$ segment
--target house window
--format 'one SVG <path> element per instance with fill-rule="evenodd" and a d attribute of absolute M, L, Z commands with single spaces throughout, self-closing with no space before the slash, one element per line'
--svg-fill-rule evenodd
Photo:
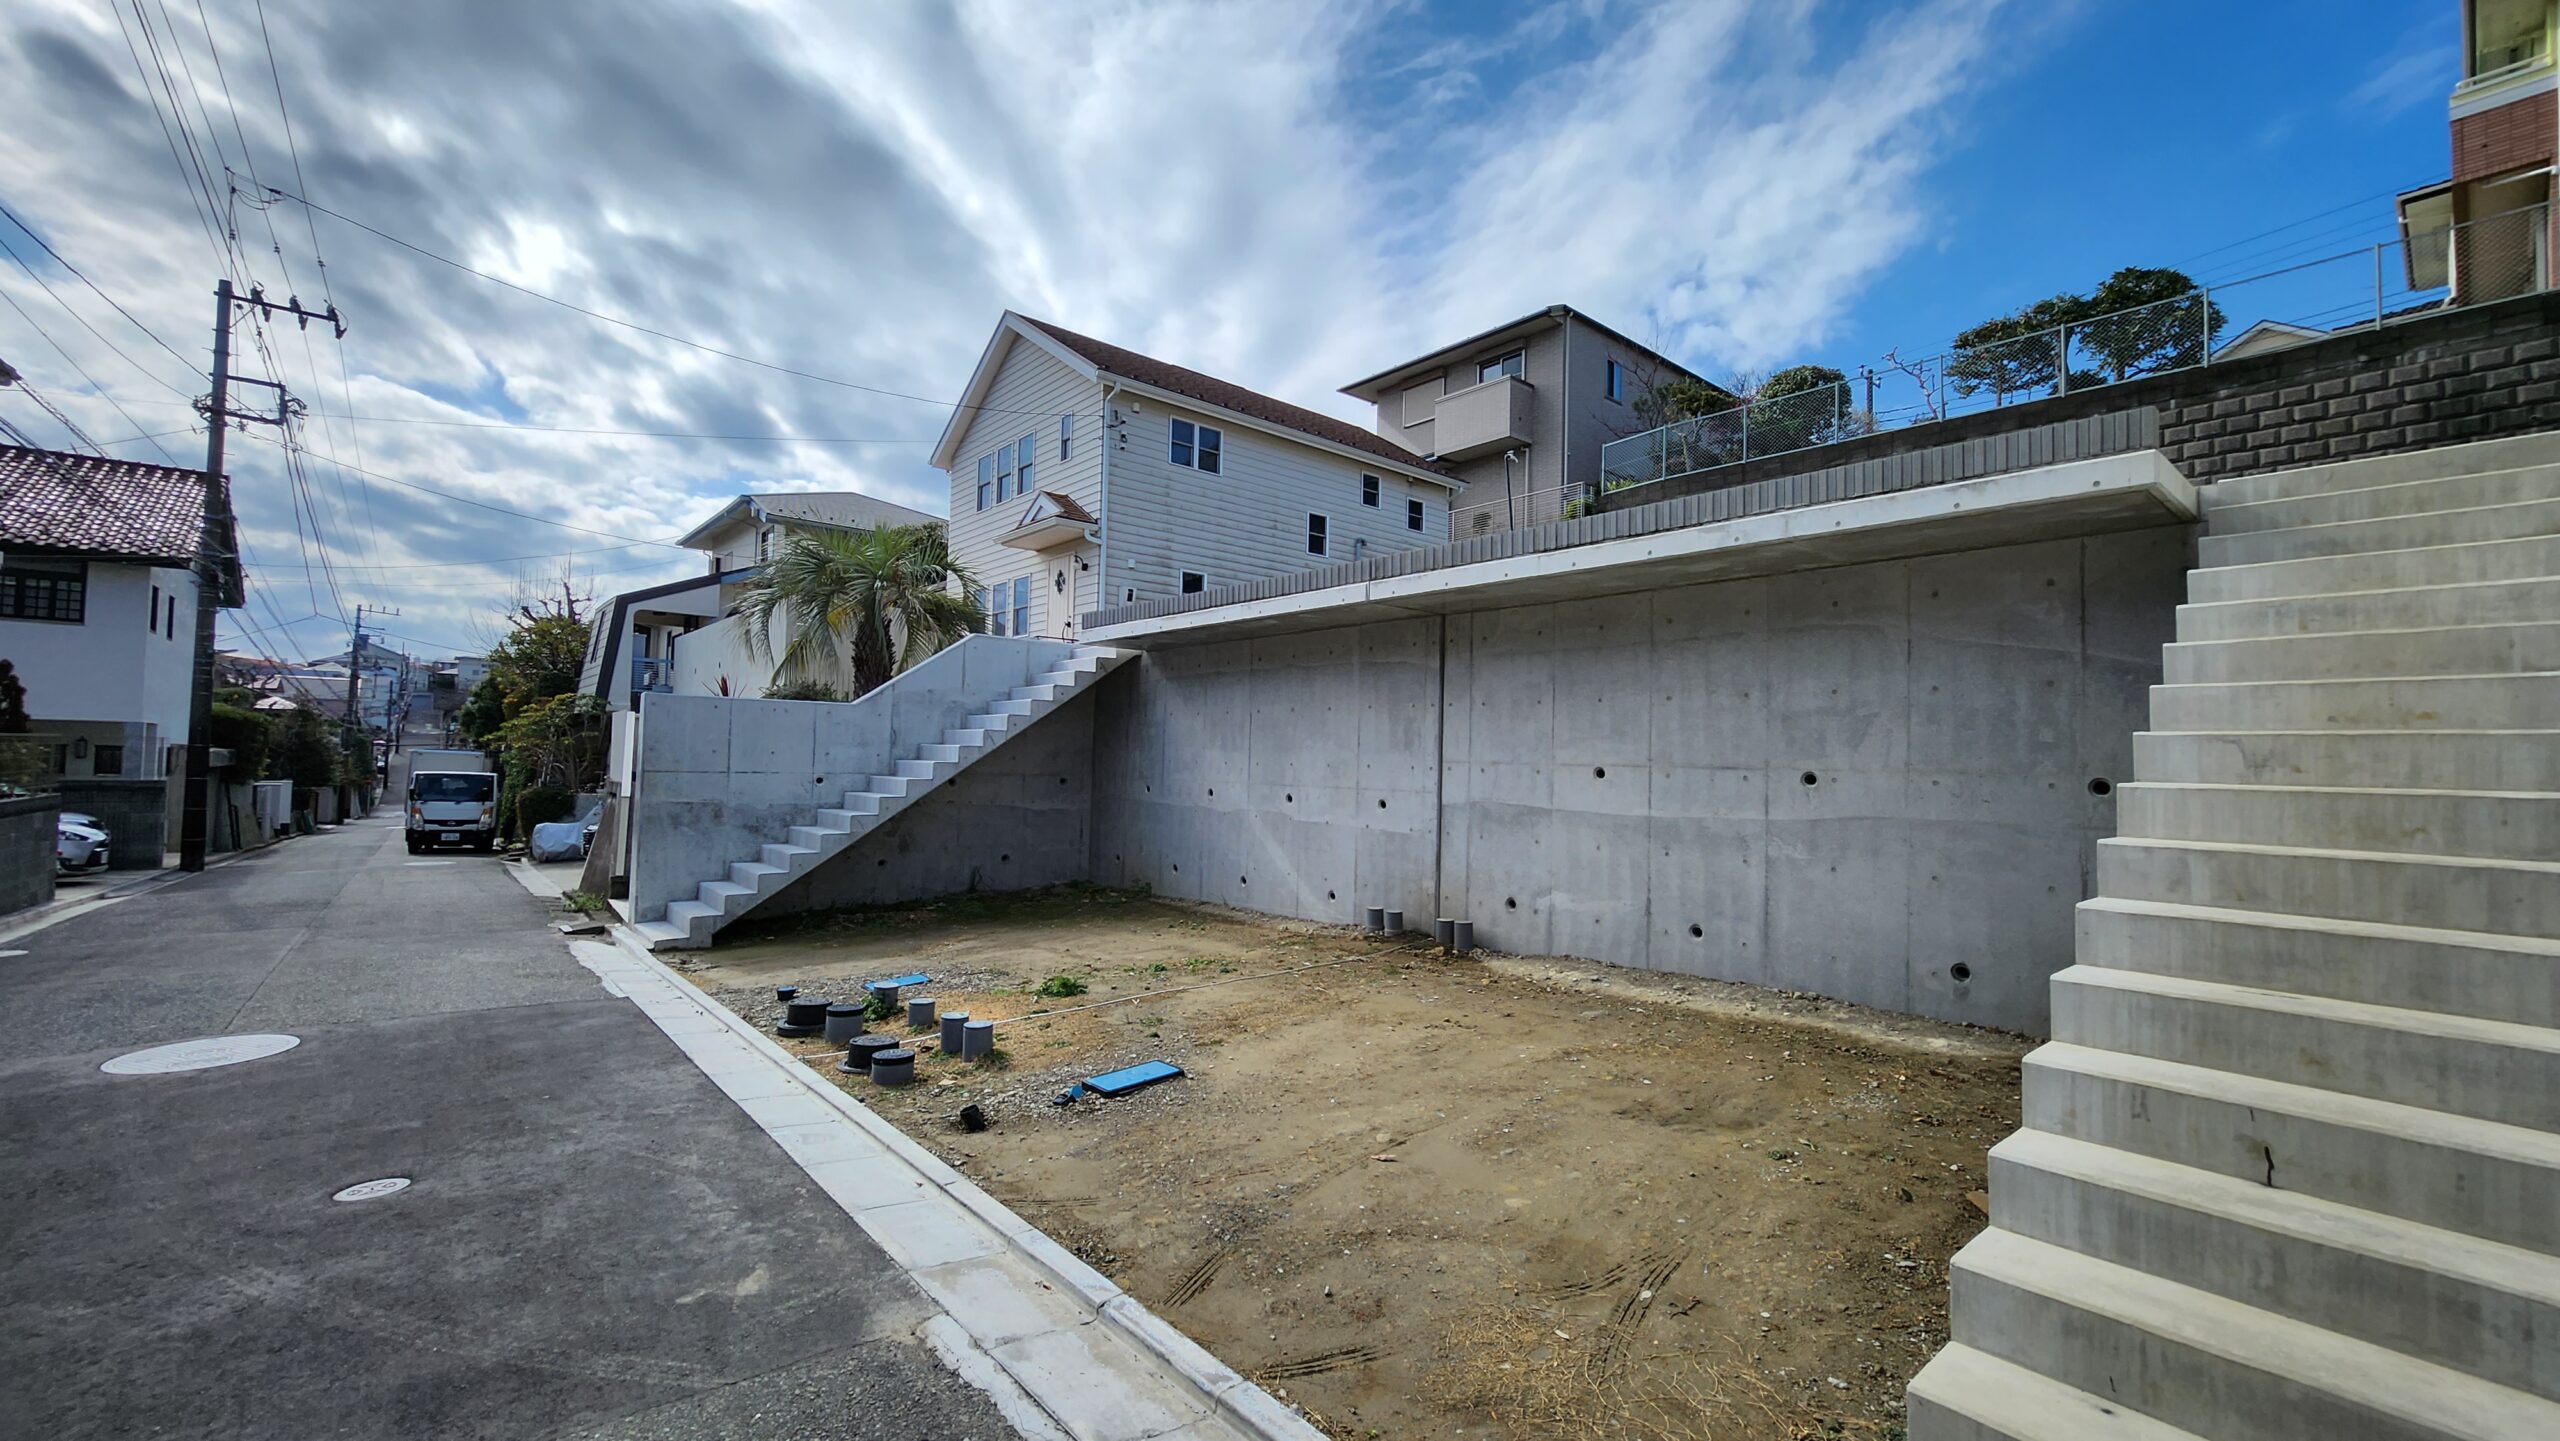
<path fill-rule="evenodd" d="M 1361 478 L 1361 503 L 1367 508 L 1378 508 L 1381 503 L 1381 480 L 1377 475 L 1364 473 Z"/>
<path fill-rule="evenodd" d="M 981 604 L 986 620 L 988 634 L 999 636 L 1007 634 L 1006 623 L 1007 615 L 1002 598 L 1007 588 L 1000 585 L 983 588 L 981 595 Z"/>
<path fill-rule="evenodd" d="M 1073 414 L 1061 414 L 1059 421 L 1058 446 L 1058 460 L 1063 461 L 1071 458 L 1073 435 Z"/>
<path fill-rule="evenodd" d="M 1327 552 L 1327 517 L 1321 514 L 1311 513 L 1308 518 L 1307 531 L 1307 550 L 1310 555 L 1324 556 Z"/>
<path fill-rule="evenodd" d="M 1026 434 L 1018 443 L 1019 467 L 1015 490 L 1016 495 L 1028 495 L 1034 487 L 1034 466 L 1036 451 L 1036 436 Z"/>
<path fill-rule="evenodd" d="M 1217 428 L 1175 418 L 1170 424 L 1169 458 L 1172 464 L 1214 474 L 1221 473 L 1223 436 Z"/>
<path fill-rule="evenodd" d="M 1522 376 L 1524 368 L 1523 352 L 1514 351 L 1505 355 L 1479 362 L 1479 383 L 1489 382 L 1505 376 L 1516 377 Z"/>
<path fill-rule="evenodd" d="M 1420 532 L 1424 529 L 1425 513 L 1424 503 L 1420 500 L 1408 498 L 1405 522 L 1409 531 Z"/>
<path fill-rule="evenodd" d="M 978 478 L 976 494 L 976 508 L 980 511 L 986 510 L 994 499 L 994 456 L 983 456 L 978 463 Z"/>
<path fill-rule="evenodd" d="M 165 638 L 174 640 L 175 599 L 174 594 L 169 600 L 164 612 L 164 618 L 166 627 Z"/>
<path fill-rule="evenodd" d="M 1205 591 L 1205 576 L 1201 572 L 1185 570 L 1180 573 L 1180 593 L 1185 594 L 1197 594 Z"/>
<path fill-rule="evenodd" d="M 121 776 L 124 772 L 124 745 L 96 745 L 93 750 L 93 776 Z"/>
<path fill-rule="evenodd" d="M 1012 634 L 1019 636 L 1031 634 L 1031 626 L 1029 613 L 1031 594 L 1031 583 L 1028 575 L 1016 579 L 1011 585 L 1012 623 Z"/>
<path fill-rule="evenodd" d="M 1607 398 L 1614 402 L 1624 403 L 1624 369 L 1620 362 L 1615 359 L 1609 359 L 1606 366 L 1606 388 Z"/>
<path fill-rule="evenodd" d="M 1001 447 L 997 453 L 995 465 L 995 500 L 1002 503 L 1013 491 L 1013 482 L 1015 463 L 1015 447 L 1011 443 Z"/>
<path fill-rule="evenodd" d="M 771 527 L 761 527 L 757 534 L 755 556 L 759 564 L 771 559 L 771 544 L 773 532 Z"/>
<path fill-rule="evenodd" d="M 85 619 L 85 561 L 11 557 L 0 565 L 0 618 L 25 619 L 77 623 Z"/>
<path fill-rule="evenodd" d="M 151 591 L 151 600 L 150 619 L 147 630 L 155 632 L 160 629 L 161 617 L 161 588 L 155 584 Z"/>

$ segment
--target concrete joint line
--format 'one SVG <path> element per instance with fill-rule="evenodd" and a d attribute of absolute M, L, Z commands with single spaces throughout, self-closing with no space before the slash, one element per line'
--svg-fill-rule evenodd
<path fill-rule="evenodd" d="M 1027 1437 L 1071 1436 L 1076 1441 L 1200 1441 L 1230 1435 L 1273 1441 L 1323 1441 L 1322 1432 L 1230 1368 L 897 1128 L 809 1069 L 747 1020 L 719 1005 L 649 952 L 646 940 L 627 925 L 613 927 L 614 945 L 572 941 L 580 962 L 631 1000 L 841 1205 L 938 1305 L 947 1293 L 941 1275 L 993 1257 L 1021 1283 L 986 1307 L 946 1308 L 925 1336 L 939 1354 L 965 1336 L 969 1348 L 945 1362 L 1004 1407 L 1006 1393 L 980 1379 L 989 1368 L 1040 1407 L 1046 1431 L 1016 1423 Z M 1089 1353 L 1093 1343 L 1071 1334 L 1098 1322 L 1146 1364 L 1151 1379 L 1196 1411 L 1187 1417 L 1155 1403 L 1138 1387 L 1089 1365 L 1063 1365 L 1052 1340 Z M 824 1136 L 848 1125 L 865 1145 L 860 1178 L 821 1176 Z M 1051 1311 L 1059 1300 L 1074 1307 L 1074 1323 L 1025 1334 L 992 1311 Z M 790 1082 L 782 1096 L 739 1072 L 743 1065 Z M 858 1186 L 872 1199 L 857 1200 L 843 1193 Z M 1097 1397 L 1098 1390 L 1119 1390 L 1124 1397 Z"/>

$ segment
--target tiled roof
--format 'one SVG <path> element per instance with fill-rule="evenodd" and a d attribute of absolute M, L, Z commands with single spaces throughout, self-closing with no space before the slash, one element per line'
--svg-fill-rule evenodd
<path fill-rule="evenodd" d="M 894 527 L 942 524 L 942 518 L 878 499 L 858 491 L 750 492 L 735 497 L 680 538 L 679 545 L 696 546 L 713 532 L 739 519 L 753 508 L 776 520 L 851 529 L 871 530 Z"/>
<path fill-rule="evenodd" d="M 1452 469 L 1429 461 L 1362 427 L 1172 364 L 1029 317 L 1022 318 L 1100 370 L 1152 388 L 1176 394 L 1426 472 L 1456 478 Z"/>
<path fill-rule="evenodd" d="M 0 552 L 15 548 L 177 566 L 188 565 L 196 552 L 203 494 L 201 471 L 87 455 L 0 445 Z M 240 583 L 236 556 L 228 563 L 230 589 L 236 591 Z M 227 477 L 224 498 L 227 522 Z"/>

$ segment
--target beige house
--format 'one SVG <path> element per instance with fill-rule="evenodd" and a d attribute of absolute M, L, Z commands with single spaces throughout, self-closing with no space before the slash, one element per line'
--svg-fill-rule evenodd
<path fill-rule="evenodd" d="M 1602 444 L 1650 428 L 1638 418 L 1637 403 L 1655 384 L 1700 378 L 1679 364 L 1568 306 L 1552 305 L 1344 386 L 1342 392 L 1375 406 L 1374 430 L 1383 438 L 1454 473 L 1469 484 L 1464 503 L 1452 523 L 1456 539 L 1556 519 L 1598 482 Z"/>
<path fill-rule="evenodd" d="M 1073 637 L 1076 617 L 1106 605 L 1178 595 L 1446 540 L 1451 504 L 1465 483 L 1452 471 L 1362 427 L 1040 321 L 1004 313 L 932 455 L 950 479 L 950 532 L 954 557 L 978 579 L 994 633 Z"/>

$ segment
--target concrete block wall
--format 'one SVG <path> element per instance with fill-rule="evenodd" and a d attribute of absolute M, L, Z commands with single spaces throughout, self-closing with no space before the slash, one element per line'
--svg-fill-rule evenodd
<path fill-rule="evenodd" d="M 2127 772 L 2190 557 L 2186 531 L 2173 527 L 1674 589 L 1156 650 L 1103 695 L 1094 725 L 1094 878 L 1308 919 L 1349 922 L 1368 904 L 1402 909 L 1415 929 L 1441 914 L 1469 917 L 1486 945 L 1821 992 L 1873 1005 L 2037 1033 L 2046 1029 L 2046 977 L 2071 961 L 2070 904 L 2090 892 L 2095 842 L 2114 828 L 2112 783 Z"/>
<path fill-rule="evenodd" d="M 110 870 L 160 869 L 166 862 L 165 851 L 175 842 L 169 826 L 170 803 L 181 782 L 174 780 L 64 777 L 55 783 L 63 810 L 91 814 L 107 827 L 111 839 Z"/>
<path fill-rule="evenodd" d="M 643 696 L 633 762 L 634 825 L 629 897 L 639 920 L 657 920 L 671 901 L 692 898 L 703 881 L 722 878 L 732 863 L 745 860 L 844 797 L 962 720 L 1071 652 L 1064 642 L 976 635 L 902 674 L 895 683 L 851 703 L 783 701 L 653 693 Z"/>
<path fill-rule="evenodd" d="M 0 798 L 0 915 L 51 901 L 55 892 L 57 821 L 61 807 L 60 797 L 49 794 Z"/>

